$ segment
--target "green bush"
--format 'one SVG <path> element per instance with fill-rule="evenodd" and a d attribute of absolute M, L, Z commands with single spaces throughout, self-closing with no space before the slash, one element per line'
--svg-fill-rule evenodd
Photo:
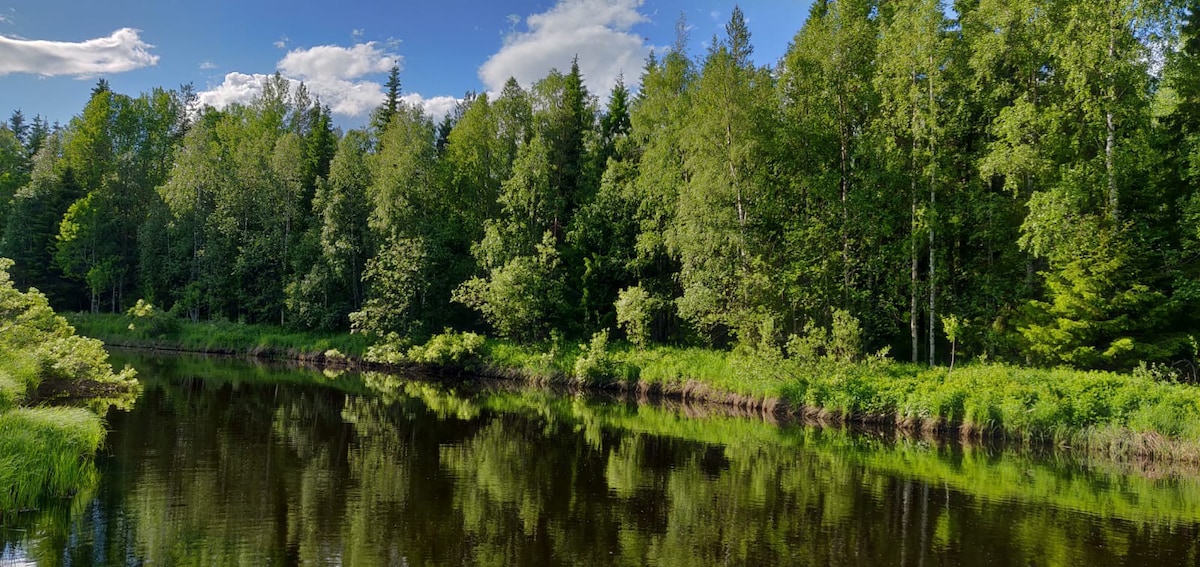
<path fill-rule="evenodd" d="M 827 329 L 817 326 L 813 321 L 808 321 L 800 334 L 792 334 L 787 342 L 787 352 L 790 357 L 800 362 L 813 364 L 818 362 L 851 363 L 861 361 L 863 357 L 863 342 L 860 322 L 847 311 L 838 309 L 833 311 L 831 326 Z"/>
<path fill-rule="evenodd" d="M 484 344 L 484 337 L 472 332 L 457 333 L 447 329 L 441 334 L 435 335 L 425 344 L 412 347 L 407 351 L 406 359 L 417 363 L 468 368 L 479 362 L 479 354 Z"/>
<path fill-rule="evenodd" d="M 144 299 L 138 299 L 135 305 L 126 311 L 126 315 L 129 320 L 128 329 L 140 338 L 162 339 L 176 336 L 180 332 L 181 322 L 174 314 L 163 311 Z"/>
<path fill-rule="evenodd" d="M 0 414 L 16 406 L 22 398 L 25 391 L 24 385 L 15 380 L 4 370 L 0 368 Z"/>
<path fill-rule="evenodd" d="M 652 296 L 638 285 L 621 290 L 614 304 L 618 326 L 624 331 L 630 343 L 639 348 L 644 348 L 650 344 L 652 322 L 657 313 L 663 308 L 664 302 L 660 299 Z"/>
<path fill-rule="evenodd" d="M 589 344 L 580 345 L 580 354 L 575 360 L 573 376 L 579 381 L 587 383 L 597 382 L 614 376 L 616 368 L 616 362 L 608 349 L 609 331 L 606 329 L 594 334 Z"/>

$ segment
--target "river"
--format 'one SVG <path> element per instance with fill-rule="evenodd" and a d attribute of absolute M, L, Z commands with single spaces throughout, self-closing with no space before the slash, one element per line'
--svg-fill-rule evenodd
<path fill-rule="evenodd" d="M 468 384 L 375 374 L 321 372 L 231 360 L 116 353 L 114 361 L 136 367 L 144 390 L 132 409 L 108 411 L 109 438 L 96 463 L 100 474 L 95 488 L 0 528 L 0 565 L 740 565 L 1194 565 L 1200 562 L 1200 474 L 1186 468 L 1131 466 L 1054 451 L 961 444 L 936 438 L 914 439 L 886 430 L 853 431 L 770 420 L 718 407 L 636 399 L 608 394 L 519 387 L 511 383 Z"/>

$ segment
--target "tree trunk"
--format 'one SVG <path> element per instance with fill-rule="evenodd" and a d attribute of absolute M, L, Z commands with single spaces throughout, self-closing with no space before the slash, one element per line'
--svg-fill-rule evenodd
<path fill-rule="evenodd" d="M 929 160 L 930 176 L 929 199 L 929 210 L 926 216 L 929 240 L 928 265 L 929 303 L 928 310 L 928 341 L 929 365 L 935 364 L 936 336 L 936 306 L 935 229 L 934 222 L 936 211 L 936 153 L 933 134 L 929 132 Z M 929 77 L 927 81 L 928 90 L 929 118 L 928 130 L 932 129 L 932 124 L 936 122 L 936 104 L 934 96 L 934 61 L 931 54 L 929 61 Z"/>
<path fill-rule="evenodd" d="M 1119 199 L 1115 175 L 1115 148 L 1116 142 L 1115 119 L 1112 109 L 1116 102 L 1115 77 L 1109 77 L 1107 88 L 1105 121 L 1106 122 L 1105 162 L 1107 181 L 1108 216 L 1115 224 L 1119 219 Z M 1113 61 L 1115 56 L 1115 30 L 1110 22 L 1109 30 L 1108 53 L 1108 61 Z"/>
<path fill-rule="evenodd" d="M 933 209 L 935 205 L 935 191 L 931 183 L 930 194 L 930 209 L 926 221 L 929 225 L 928 232 L 929 240 L 928 263 L 928 284 L 929 288 L 928 321 L 928 360 L 930 365 L 935 364 L 936 324 L 936 303 L 935 262 L 935 249 L 934 245 L 935 233 L 933 224 L 929 217 L 933 214 Z"/>
<path fill-rule="evenodd" d="M 910 292 L 910 327 L 912 362 L 917 364 L 919 351 L 918 296 L 918 263 L 916 221 L 917 206 L 915 182 L 914 178 L 912 192 L 911 214 L 910 221 L 911 226 L 910 235 L 911 269 Z"/>
<path fill-rule="evenodd" d="M 842 286 L 842 307 L 848 309 L 849 305 L 850 270 L 850 260 L 848 216 L 848 202 L 850 165 L 849 158 L 849 129 L 846 124 L 847 120 L 844 97 L 839 94 L 838 99 L 838 105 L 841 116 L 840 135 L 840 192 L 842 221 L 841 225 L 843 279 Z"/>
<path fill-rule="evenodd" d="M 919 324 L 918 301 L 918 279 L 919 273 L 917 239 L 917 204 L 918 200 L 917 193 L 916 157 L 917 145 L 916 127 L 917 123 L 917 107 L 916 100 L 912 100 L 912 109 L 909 126 L 911 139 L 910 156 L 911 185 L 910 190 L 911 205 L 910 220 L 910 252 L 911 256 L 910 303 L 910 332 L 912 356 L 912 362 L 916 364 L 919 360 Z M 915 67 L 912 72 L 911 79 L 915 85 L 917 78 Z"/>

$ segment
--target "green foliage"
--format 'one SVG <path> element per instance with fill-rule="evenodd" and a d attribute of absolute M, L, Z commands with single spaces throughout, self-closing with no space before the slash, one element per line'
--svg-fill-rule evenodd
<path fill-rule="evenodd" d="M 180 331 L 180 321 L 174 314 L 163 311 L 144 299 L 139 299 L 134 306 L 127 310 L 126 315 L 129 321 L 128 329 L 136 336 L 141 338 L 166 339 L 174 336 Z"/>
<path fill-rule="evenodd" d="M 421 364 L 428 364 L 444 367 L 470 368 L 478 364 L 480 360 L 480 354 L 485 341 L 483 336 L 471 332 L 459 333 L 447 329 L 444 333 L 435 335 L 423 345 L 414 346 L 408 350 L 406 357 L 409 361 Z"/>
<path fill-rule="evenodd" d="M 349 315 L 353 331 L 375 336 L 383 336 L 391 332 L 411 332 L 421 328 L 420 316 L 429 284 L 426 242 L 419 238 L 391 238 L 382 245 L 377 255 L 368 260 L 363 278 L 369 289 L 366 300 L 360 310 Z"/>
<path fill-rule="evenodd" d="M 6 371 L 0 371 L 0 414 L 16 406 L 22 399 L 25 393 L 25 384 L 19 382 L 15 379 Z"/>
<path fill-rule="evenodd" d="M 800 334 L 794 334 L 789 337 L 787 344 L 787 352 L 790 358 L 804 364 L 832 363 L 849 364 L 861 361 L 863 357 L 863 347 L 862 330 L 859 321 L 848 312 L 843 310 L 834 310 L 830 328 L 817 327 L 812 320 L 808 321 Z"/>
<path fill-rule="evenodd" d="M 696 331 L 715 341 L 725 332 L 754 334 L 758 321 L 755 312 L 761 308 L 771 309 L 776 283 L 768 276 L 779 261 L 769 243 L 777 238 L 780 204 L 769 168 L 771 162 L 765 154 L 777 123 L 770 119 L 771 82 L 765 69 L 755 68 L 749 61 L 749 34 L 737 10 L 726 27 L 728 37 L 711 48 L 691 94 L 692 108 L 680 139 L 685 155 L 682 164 L 687 182 L 679 186 L 677 215 L 668 233 L 667 244 L 680 263 L 678 279 L 684 293 L 675 301 L 680 314 Z"/>
<path fill-rule="evenodd" d="M 573 372 L 573 377 L 583 383 L 596 384 L 602 383 L 615 377 L 618 367 L 617 361 L 609 351 L 608 343 L 609 331 L 605 329 L 594 334 L 589 343 L 581 345 L 579 354 L 575 361 Z"/>
<path fill-rule="evenodd" d="M 564 290 L 559 257 L 552 233 L 547 231 L 535 251 L 536 255 L 518 256 L 493 269 L 489 279 L 476 277 L 464 283 L 454 294 L 454 300 L 480 311 L 488 321 L 503 336 L 519 340 L 543 340 L 558 321 L 556 314 L 562 303 Z"/>
<path fill-rule="evenodd" d="M 34 508 L 47 497 L 67 496 L 94 484 L 98 477 L 90 459 L 104 438 L 105 430 L 101 418 L 89 410 L 74 408 L 44 408 L 30 409 L 17 407 L 44 382 L 52 381 L 66 390 L 72 382 L 88 387 L 102 382 L 119 391 L 128 391 L 133 385 L 134 371 L 129 368 L 114 374 L 100 341 L 75 335 L 75 330 L 51 309 L 44 295 L 34 290 L 23 293 L 16 289 L 8 273 L 13 264 L 11 260 L 0 258 L 0 413 L 0 514 Z"/>
<path fill-rule="evenodd" d="M 7 272 L 13 261 L 0 258 L 0 320 L 7 322 L 0 326 L 0 351 L 21 353 L 36 364 L 36 380 L 53 379 L 103 382 L 128 380 L 134 375 L 130 368 L 114 375 L 101 341 L 76 335 L 66 320 L 54 313 L 44 296 L 35 290 L 24 293 L 17 291 Z M 36 388 L 37 382 L 28 382 L 30 388 Z"/>
<path fill-rule="evenodd" d="M 854 360 L 863 351 L 897 346 L 914 361 L 943 364 L 944 312 L 976 323 L 950 338 L 951 352 L 1015 361 L 1127 369 L 1142 360 L 1164 362 L 1188 356 L 1184 338 L 1200 324 L 1199 199 L 1200 114 L 1197 16 L 1170 3 L 1117 0 L 1099 7 L 1032 0 L 981 0 L 948 5 L 937 0 L 834 0 L 815 2 L 778 66 L 753 64 L 750 26 L 739 9 L 702 54 L 690 55 L 687 21 L 679 21 L 674 49 L 648 58 L 635 95 L 620 80 L 602 105 L 574 62 L 525 88 L 511 79 L 499 94 L 468 95 L 440 125 L 402 98 L 397 67 L 368 129 L 340 133 L 306 86 L 272 75 L 250 103 L 197 111 L 194 93 L 157 89 L 133 98 L 100 83 L 78 116 L 58 133 L 16 114 L 0 134 L 0 252 L 16 259 L 11 276 L 19 287 L 36 286 L 57 307 L 120 314 L 138 297 L 191 319 L 354 331 L 399 344 L 444 328 L 492 332 L 533 345 L 557 332 L 575 342 L 604 329 L 620 329 L 641 350 L 657 344 L 706 344 L 777 356 L 791 334 L 796 358 Z M 835 310 L 855 314 L 859 328 L 853 340 L 817 328 L 850 328 L 831 317 Z"/>
<path fill-rule="evenodd" d="M 195 352 L 258 355 L 269 357 L 317 356 L 330 349 L 336 349 L 347 356 L 362 357 L 370 343 L 364 335 L 341 332 L 304 331 L 270 325 L 245 324 L 223 321 L 193 323 L 184 319 L 178 320 L 179 329 L 177 335 L 161 338 L 137 336 L 128 329 L 129 321 L 122 315 L 94 314 L 67 314 L 74 327 L 87 336 L 100 338 L 110 345 L 136 347 L 170 347 Z"/>
<path fill-rule="evenodd" d="M 1058 270 L 1045 273 L 1048 301 L 1031 301 L 1028 323 L 1019 328 L 1035 361 L 1045 364 L 1069 364 L 1081 367 L 1131 368 L 1140 360 L 1164 360 L 1183 351 L 1182 336 L 1156 335 L 1149 330 L 1163 327 L 1173 307 L 1162 294 L 1131 278 L 1128 255 L 1122 243 L 1103 234 L 1090 246 L 1080 249 L 1073 258 L 1063 261 Z"/>
<path fill-rule="evenodd" d="M 657 314 L 663 307 L 661 300 L 652 296 L 639 286 L 622 289 L 615 304 L 617 323 L 624 332 L 629 341 L 639 348 L 643 348 L 650 345 L 652 323 Z"/>

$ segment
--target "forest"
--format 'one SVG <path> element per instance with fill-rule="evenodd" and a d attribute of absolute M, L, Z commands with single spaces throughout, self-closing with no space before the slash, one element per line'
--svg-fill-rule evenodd
<path fill-rule="evenodd" d="M 636 87 L 592 93 L 577 64 L 525 86 L 511 79 L 500 93 L 468 93 L 447 117 L 436 119 L 401 100 L 400 70 L 393 67 L 383 99 L 365 128 L 341 131 L 322 102 L 277 73 L 252 104 L 200 108 L 191 85 L 133 95 L 115 93 L 102 78 L 79 114 L 61 126 L 16 111 L 0 130 L 0 257 L 11 258 L 14 285 L 41 290 L 55 310 L 121 313 L 150 304 L 181 319 L 349 331 L 383 342 L 425 337 L 450 329 L 485 333 L 520 343 L 586 338 L 608 330 L 632 344 L 799 349 L 847 324 L 861 329 L 862 348 L 906 361 L 942 365 L 953 356 L 1046 366 L 1113 369 L 1196 360 L 1200 281 L 1200 3 L 1165 0 L 955 0 L 817 0 L 784 56 L 773 66 L 754 65 L 751 33 L 739 9 L 701 54 L 689 54 L 688 23 L 680 16 L 675 47 L 648 58 Z"/>

